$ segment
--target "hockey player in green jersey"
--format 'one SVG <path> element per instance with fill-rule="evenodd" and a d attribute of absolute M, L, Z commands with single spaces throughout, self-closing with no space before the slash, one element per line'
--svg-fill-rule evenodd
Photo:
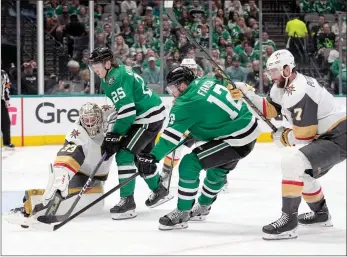
<path fill-rule="evenodd" d="M 139 172 L 145 177 L 156 173 L 156 163 L 162 159 L 165 155 L 178 145 L 182 138 L 184 132 L 189 131 L 194 138 L 203 142 L 190 153 L 183 157 L 179 166 L 178 203 L 175 210 L 160 218 L 159 230 L 167 230 L 187 227 L 187 221 L 193 216 L 208 214 L 212 203 L 223 186 L 227 174 L 236 167 L 238 161 L 247 156 L 252 150 L 260 132 L 257 119 L 249 110 L 244 102 L 232 99 L 230 91 L 214 78 L 203 77 L 198 79 L 189 68 L 180 66 L 172 70 L 166 77 L 168 89 L 176 99 L 170 113 L 170 120 L 159 141 L 150 153 L 140 155 Z M 206 175 L 198 202 L 192 210 L 199 185 L 199 174 L 202 169 L 206 169 Z"/>
<path fill-rule="evenodd" d="M 154 92 L 148 88 L 144 80 L 129 67 L 115 63 L 113 58 L 113 54 L 110 49 L 104 47 L 94 49 L 89 58 L 89 64 L 91 68 L 101 79 L 101 85 L 106 95 L 113 103 L 118 112 L 118 115 L 111 131 L 106 134 L 104 141 L 101 147 L 102 154 L 107 153 L 107 159 L 116 154 L 115 158 L 117 163 L 119 183 L 133 175 L 137 170 L 135 163 L 135 155 L 142 153 L 149 153 L 155 145 L 155 139 L 158 133 L 162 128 L 165 117 L 165 108 L 159 96 Z M 133 180 L 120 189 L 121 201 L 110 210 L 113 219 L 124 219 L 136 217 L 135 209 L 136 205 L 134 200 L 135 180 Z M 163 186 L 158 173 L 153 173 L 145 178 L 146 183 L 153 192 L 146 201 L 147 207 L 154 207 L 170 199 L 168 196 L 168 190 Z"/>

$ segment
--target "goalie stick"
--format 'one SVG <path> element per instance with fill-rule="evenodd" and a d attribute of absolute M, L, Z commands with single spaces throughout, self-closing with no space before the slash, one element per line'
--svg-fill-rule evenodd
<path fill-rule="evenodd" d="M 184 34 L 194 46 L 198 48 L 203 52 L 204 52 L 207 58 L 223 76 L 234 88 L 236 88 L 235 84 L 229 77 L 219 66 L 210 56 L 206 51 L 201 45 L 197 43 L 193 36 L 177 21 L 175 14 L 173 11 L 173 1 L 171 0 L 167 0 L 164 2 L 164 6 L 169 19 L 174 23 L 176 23 L 179 28 L 183 31 L 184 31 Z M 243 94 L 243 98 L 248 105 L 252 108 L 265 123 L 275 132 L 277 131 L 277 128 L 270 120 L 266 119 L 266 118 L 263 114 L 252 102 L 245 94 Z"/>

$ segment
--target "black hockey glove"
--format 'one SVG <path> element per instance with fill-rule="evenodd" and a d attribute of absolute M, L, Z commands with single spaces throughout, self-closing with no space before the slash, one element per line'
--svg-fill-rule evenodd
<path fill-rule="evenodd" d="M 107 155 L 105 161 L 106 161 L 119 150 L 120 146 L 120 141 L 121 137 L 119 134 L 112 132 L 107 132 L 105 137 L 101 146 L 101 153 L 103 156 L 105 152 Z"/>
<path fill-rule="evenodd" d="M 137 155 L 136 161 L 136 165 L 140 174 L 141 177 L 146 177 L 152 175 L 156 172 L 157 168 L 157 167 L 156 163 L 158 162 L 153 155 L 145 153 L 139 153 L 141 154 Z"/>

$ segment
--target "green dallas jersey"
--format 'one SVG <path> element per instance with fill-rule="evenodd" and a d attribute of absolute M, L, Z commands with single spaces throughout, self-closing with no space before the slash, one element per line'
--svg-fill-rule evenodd
<path fill-rule="evenodd" d="M 227 88 L 219 83 L 221 82 L 211 77 L 203 77 L 194 80 L 180 96 L 176 100 L 172 108 L 169 116 L 170 120 L 168 125 L 152 152 L 156 159 L 160 160 L 174 148 L 178 145 L 184 133 L 188 130 L 194 138 L 200 141 L 207 141 L 221 139 L 225 139 L 230 145 L 241 146 L 249 143 L 256 139 L 260 132 L 257 125 L 257 120 L 254 115 L 250 112 L 247 105 L 241 100 L 233 100 Z"/>
<path fill-rule="evenodd" d="M 118 112 L 117 119 L 112 129 L 112 131 L 124 136 L 132 124 L 147 124 L 159 121 L 165 119 L 165 108 L 160 98 L 157 94 L 147 87 L 146 82 L 135 72 L 129 67 L 124 65 L 120 65 L 119 68 L 112 68 L 107 74 L 106 78 L 102 79 L 102 87 L 108 98 L 110 98 Z"/>

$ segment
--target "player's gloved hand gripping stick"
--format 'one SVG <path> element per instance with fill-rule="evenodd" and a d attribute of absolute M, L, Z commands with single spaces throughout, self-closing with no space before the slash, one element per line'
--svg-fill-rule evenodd
<path fill-rule="evenodd" d="M 170 20 L 177 25 L 189 40 L 192 44 L 193 44 L 203 52 L 204 52 L 207 58 L 215 67 L 219 72 L 233 87 L 233 88 L 237 88 L 236 87 L 234 83 L 229 77 L 219 66 L 210 56 L 202 46 L 195 41 L 193 36 L 191 35 L 189 31 L 184 28 L 177 20 L 175 15 L 173 11 L 173 1 L 171 0 L 167 0 L 164 2 L 164 6 L 167 14 Z M 272 130 L 275 132 L 277 131 L 277 127 L 268 120 L 263 114 L 252 102 L 245 94 L 243 98 L 246 102 Z"/>

